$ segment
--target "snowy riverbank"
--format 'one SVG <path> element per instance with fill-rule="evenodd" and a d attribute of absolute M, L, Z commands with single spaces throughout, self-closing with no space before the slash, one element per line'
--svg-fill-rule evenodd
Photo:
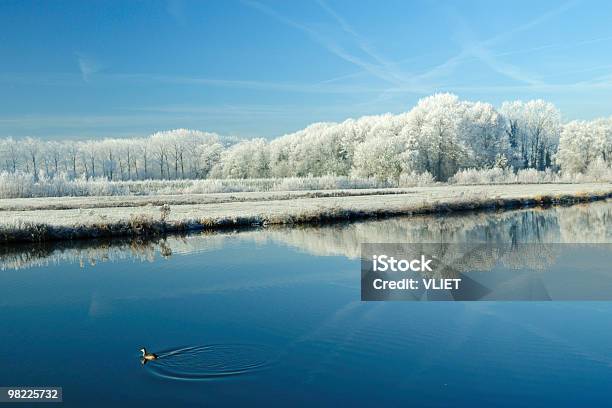
<path fill-rule="evenodd" d="M 155 235 L 176 231 L 245 227 L 272 224 L 296 224 L 319 223 L 375 217 L 500 208 L 513 208 L 532 205 L 565 204 L 595 200 L 612 196 L 612 183 L 591 183 L 587 184 L 557 184 L 419 187 L 399 189 L 309 192 L 209 194 L 181 196 L 129 197 L 100 197 L 0 200 L 0 242 L 22 241 L 29 242 L 59 239 L 76 239 L 112 236 Z"/>

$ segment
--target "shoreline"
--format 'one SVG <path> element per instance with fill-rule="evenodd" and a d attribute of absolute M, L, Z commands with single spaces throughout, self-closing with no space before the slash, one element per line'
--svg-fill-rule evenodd
<path fill-rule="evenodd" d="M 123 207 L 100 207 L 70 208 L 74 198 L 66 197 L 65 209 L 38 209 L 36 203 L 31 210 L 27 208 L 27 199 L 20 199 L 22 204 L 19 210 L 0 210 L 0 243 L 58 241 L 118 237 L 150 237 L 183 232 L 261 227 L 268 225 L 314 225 L 357 220 L 428 214 L 444 214 L 468 211 L 501 210 L 538 206 L 569 205 L 612 198 L 612 183 L 550 184 L 537 184 L 417 187 L 391 193 L 387 189 L 378 194 L 371 190 L 359 195 L 334 195 L 334 189 L 324 196 L 307 197 L 300 191 L 297 198 L 290 197 L 297 192 L 286 192 L 287 196 L 279 197 L 261 193 L 254 195 L 255 200 L 214 201 L 198 204 L 165 205 L 161 206 L 146 205 Z M 101 202 L 108 197 L 96 197 Z M 180 201 L 180 196 L 175 196 L 175 202 Z M 61 203 L 63 198 L 56 198 L 56 202 Z M 129 197 L 120 197 L 128 201 Z"/>

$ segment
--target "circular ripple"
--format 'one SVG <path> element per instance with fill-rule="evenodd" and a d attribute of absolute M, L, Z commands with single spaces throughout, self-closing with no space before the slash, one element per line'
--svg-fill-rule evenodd
<path fill-rule="evenodd" d="M 270 362 L 270 350 L 257 345 L 235 344 L 216 344 L 188 347 L 166 350 L 158 353 L 158 359 L 146 364 L 146 368 L 153 374 L 162 378 L 178 380 L 209 380 L 224 377 L 242 375 L 263 369 Z"/>

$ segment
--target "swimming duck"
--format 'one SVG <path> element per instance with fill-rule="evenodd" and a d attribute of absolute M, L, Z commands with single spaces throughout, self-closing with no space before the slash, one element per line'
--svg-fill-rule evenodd
<path fill-rule="evenodd" d="M 148 353 L 144 347 L 140 349 L 140 351 L 142 354 L 142 358 L 143 362 L 155 360 L 159 357 L 156 354 L 152 353 Z"/>

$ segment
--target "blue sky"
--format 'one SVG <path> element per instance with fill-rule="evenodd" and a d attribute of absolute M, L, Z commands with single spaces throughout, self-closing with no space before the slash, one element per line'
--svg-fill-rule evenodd
<path fill-rule="evenodd" d="M 406 111 L 422 97 L 437 92 L 454 92 L 464 99 L 488 101 L 497 105 L 504 100 L 542 98 L 556 103 L 566 120 L 612 115 L 612 2 L 603 1 L 382 1 L 347 1 L 343 0 L 281 1 L 248 0 L 240 1 L 0 1 L 0 136 L 58 138 L 84 138 L 144 135 L 157 130 L 185 127 L 247 137 L 275 137 L 318 121 L 338 121 L 367 114 Z"/>

